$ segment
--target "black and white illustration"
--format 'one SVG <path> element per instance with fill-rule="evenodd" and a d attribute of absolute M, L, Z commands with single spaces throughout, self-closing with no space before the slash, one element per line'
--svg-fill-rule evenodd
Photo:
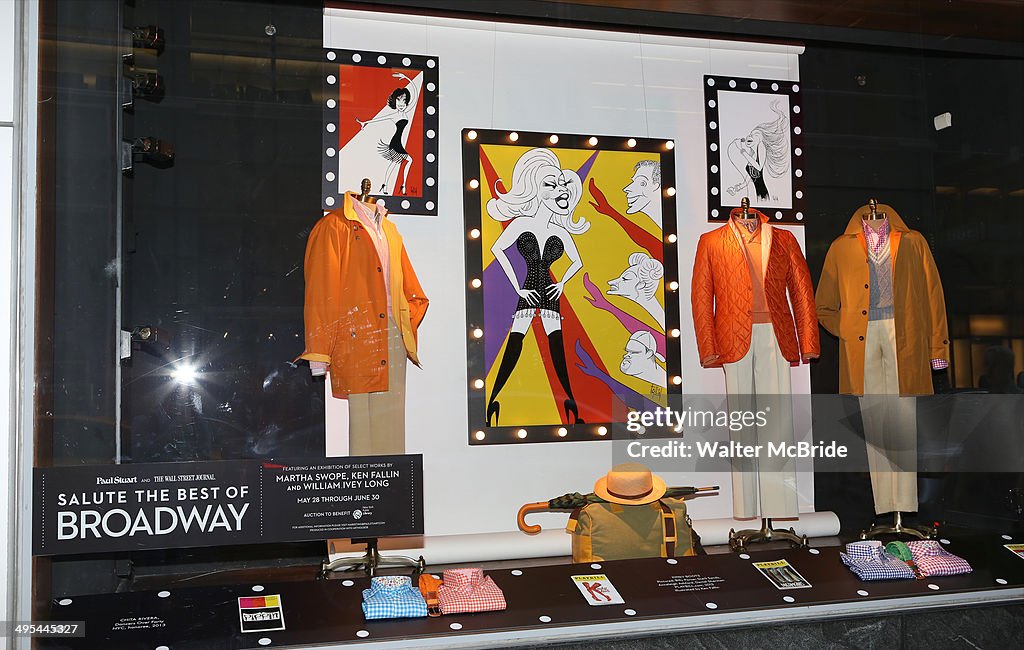
<path fill-rule="evenodd" d="M 706 126 L 708 145 L 708 196 L 711 221 L 725 219 L 731 207 L 739 207 L 744 196 L 749 199 L 750 205 L 778 221 L 799 222 L 803 221 L 804 173 L 803 165 L 802 128 L 799 83 L 713 76 L 705 76 Z"/>

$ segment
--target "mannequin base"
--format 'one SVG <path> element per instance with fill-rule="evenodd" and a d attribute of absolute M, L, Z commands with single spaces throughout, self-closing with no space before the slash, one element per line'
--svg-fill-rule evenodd
<path fill-rule="evenodd" d="M 731 549 L 736 552 L 742 552 L 748 544 L 767 542 L 777 540 L 789 541 L 796 548 L 808 547 L 807 535 L 798 535 L 792 527 L 787 531 L 773 529 L 771 518 L 763 518 L 761 529 L 747 529 L 736 532 L 733 528 L 729 532 L 729 544 Z"/>
<path fill-rule="evenodd" d="M 407 567 L 415 569 L 414 576 L 424 571 L 426 564 L 422 555 L 417 560 L 404 556 L 382 556 L 379 552 L 376 537 L 363 540 L 352 540 L 361 543 L 365 542 L 367 546 L 366 552 L 362 557 L 350 558 L 340 558 L 330 562 L 324 561 L 317 575 L 318 580 L 325 579 L 329 573 L 337 571 L 353 571 L 362 569 L 368 577 L 374 577 L 379 569 L 384 568 Z"/>
<path fill-rule="evenodd" d="M 874 539 L 882 536 L 893 535 L 904 535 L 918 539 L 934 539 L 937 535 L 937 528 L 925 526 L 904 525 L 902 521 L 902 513 L 897 510 L 894 514 L 894 520 L 892 525 L 872 524 L 868 529 L 860 531 L 860 540 Z"/>

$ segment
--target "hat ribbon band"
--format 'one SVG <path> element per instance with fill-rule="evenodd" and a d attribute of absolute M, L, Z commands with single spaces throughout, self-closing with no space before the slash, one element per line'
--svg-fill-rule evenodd
<path fill-rule="evenodd" d="M 654 490 L 653 486 L 645 492 L 638 494 L 623 494 L 617 493 L 611 490 L 606 488 L 608 493 L 609 494 L 617 498 L 626 499 L 638 499 L 646 496 L 651 494 Z"/>

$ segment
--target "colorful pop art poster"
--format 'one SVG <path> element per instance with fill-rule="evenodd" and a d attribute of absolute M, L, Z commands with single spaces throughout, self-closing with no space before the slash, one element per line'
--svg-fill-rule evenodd
<path fill-rule="evenodd" d="M 438 58 L 434 57 L 330 48 L 325 50 L 324 105 L 323 209 L 330 210 L 340 206 L 345 191 L 359 192 L 363 178 L 371 181 L 370 194 L 383 202 L 392 214 L 437 215 Z"/>
<path fill-rule="evenodd" d="M 677 260 L 676 256 L 673 142 L 641 138 L 533 133 L 466 129 L 463 133 L 464 157 L 470 388 L 469 409 L 470 443 L 477 444 L 524 441 L 592 440 L 610 436 L 612 424 L 624 422 L 629 412 L 665 407 L 680 393 Z"/>

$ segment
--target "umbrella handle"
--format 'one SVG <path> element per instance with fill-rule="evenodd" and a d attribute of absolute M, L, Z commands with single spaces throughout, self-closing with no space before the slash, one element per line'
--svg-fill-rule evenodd
<path fill-rule="evenodd" d="M 530 535 L 535 535 L 541 532 L 541 526 L 527 524 L 524 517 L 531 512 L 539 512 L 550 511 L 548 502 L 537 502 L 522 505 L 517 514 L 517 524 L 519 529 L 523 532 Z"/>

